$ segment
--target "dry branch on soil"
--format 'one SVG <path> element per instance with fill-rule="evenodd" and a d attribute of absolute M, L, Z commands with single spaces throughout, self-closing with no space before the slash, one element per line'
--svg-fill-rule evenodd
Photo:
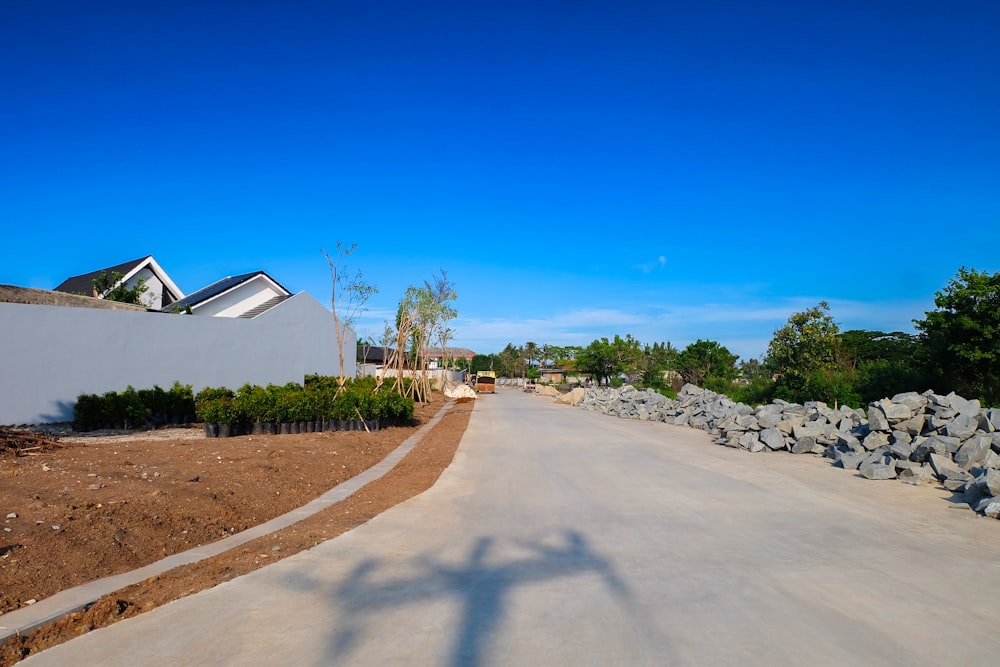
<path fill-rule="evenodd" d="M 0 453 L 12 452 L 16 456 L 23 456 L 38 451 L 42 451 L 62 446 L 58 441 L 57 437 L 28 431 L 5 428 L 0 428 Z"/>

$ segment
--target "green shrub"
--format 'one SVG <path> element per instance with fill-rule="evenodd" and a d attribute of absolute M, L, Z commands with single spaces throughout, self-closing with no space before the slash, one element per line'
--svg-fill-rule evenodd
<path fill-rule="evenodd" d="M 104 411 L 104 402 L 101 396 L 94 394 L 83 394 L 78 397 L 74 407 L 73 429 L 79 431 L 89 431 L 101 428 L 105 422 Z"/>
<path fill-rule="evenodd" d="M 736 402 L 752 406 L 764 405 L 772 402 L 777 386 L 770 378 L 759 378 L 747 384 L 734 384 L 725 394 Z"/>
<path fill-rule="evenodd" d="M 211 423 L 235 423 L 228 420 L 235 419 L 235 408 L 231 405 L 236 393 L 225 387 L 212 388 L 207 386 L 195 395 L 195 414 L 200 421 Z"/>
<path fill-rule="evenodd" d="M 271 393 L 266 389 L 256 385 L 247 384 L 237 390 L 235 398 L 235 410 L 237 414 L 237 421 L 243 423 L 264 422 L 271 409 L 270 403 L 272 399 Z"/>
<path fill-rule="evenodd" d="M 207 423 L 227 424 L 231 425 L 237 423 L 238 418 L 238 414 L 234 398 L 225 395 L 203 400 L 198 404 L 197 415 L 200 420 Z"/>
<path fill-rule="evenodd" d="M 190 420 L 195 415 L 195 401 L 192 385 L 182 385 L 179 381 L 175 381 L 168 392 L 167 399 L 167 412 L 172 421 Z"/>
<path fill-rule="evenodd" d="M 333 412 L 330 417 L 340 420 L 352 420 L 357 419 L 356 410 L 358 406 L 357 394 L 351 391 L 344 391 L 334 399 L 332 406 Z"/>

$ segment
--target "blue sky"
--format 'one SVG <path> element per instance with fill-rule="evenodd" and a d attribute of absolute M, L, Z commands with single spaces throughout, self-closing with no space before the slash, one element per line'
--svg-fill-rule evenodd
<path fill-rule="evenodd" d="M 1 71 L 0 210 L 5 250 L 0 283 L 52 289 L 63 278 L 152 254 L 186 293 L 229 275 L 262 269 L 290 288 L 329 303 L 329 270 L 319 249 L 358 243 L 349 266 L 379 288 L 357 330 L 376 337 L 408 285 L 419 285 L 444 269 L 458 290 L 455 344 L 486 354 L 513 344 L 585 345 L 599 337 L 630 334 L 646 343 L 669 341 L 680 349 L 699 338 L 718 341 L 745 360 L 762 356 L 773 333 L 791 314 L 826 300 L 841 329 L 910 330 L 961 266 L 1000 272 L 1000 4 L 990 0 L 917 1 L 477 2 L 15 2 L 0 6 Z"/>

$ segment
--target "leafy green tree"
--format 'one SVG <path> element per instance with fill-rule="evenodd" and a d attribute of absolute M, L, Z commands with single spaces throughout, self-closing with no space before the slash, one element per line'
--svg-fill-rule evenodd
<path fill-rule="evenodd" d="M 397 341 L 393 366 L 397 369 L 396 384 L 401 393 L 410 392 L 418 401 L 429 395 L 431 386 L 426 349 L 435 336 L 443 347 L 450 335 L 450 330 L 446 326 L 447 321 L 456 316 L 457 312 L 447 302 L 457 297 L 443 270 L 441 277 L 433 283 L 426 282 L 423 288 L 408 287 L 398 306 L 396 320 Z M 408 364 L 410 368 L 421 371 L 417 381 L 407 385 L 403 381 L 403 369 Z M 408 347 L 408 352 L 401 352 Z"/>
<path fill-rule="evenodd" d="M 906 391 L 921 390 L 927 387 L 927 375 L 922 360 L 922 350 L 919 337 L 901 332 L 888 333 L 866 330 L 849 330 L 840 335 L 844 355 L 856 372 L 855 388 L 860 397 L 860 402 L 865 404 Z"/>
<path fill-rule="evenodd" d="M 728 386 L 737 375 L 736 364 L 739 356 L 729 352 L 729 350 L 717 342 L 698 339 L 695 343 L 689 345 L 677 355 L 676 361 L 677 369 L 686 382 L 702 387 L 711 388 L 707 386 L 708 381 L 715 380 L 715 385 L 719 387 Z"/>
<path fill-rule="evenodd" d="M 589 375 L 600 383 L 607 384 L 617 384 L 623 375 L 633 382 L 638 373 L 642 359 L 642 349 L 640 343 L 629 334 L 624 338 L 617 335 L 610 342 L 606 337 L 594 341 L 588 346 L 577 353 L 575 361 L 577 370 Z"/>
<path fill-rule="evenodd" d="M 539 358 L 540 362 L 539 367 L 544 368 L 548 367 L 554 362 L 557 357 L 558 347 L 548 344 L 543 344 L 540 348 L 540 354 Z"/>
<path fill-rule="evenodd" d="M 646 364 L 642 344 L 629 333 L 623 338 L 617 335 L 613 339 L 612 344 L 620 369 L 620 373 L 626 376 L 629 382 L 637 382 Z"/>
<path fill-rule="evenodd" d="M 980 398 L 989 405 L 996 405 L 1000 400 L 1000 273 L 990 274 L 962 267 L 943 290 L 936 293 L 935 302 L 936 310 L 927 312 L 925 320 L 915 320 L 916 327 L 920 330 L 929 370 L 944 382 L 944 387 L 935 389 L 939 391 L 953 390 L 963 396 Z"/>
<path fill-rule="evenodd" d="M 470 364 L 470 372 L 475 373 L 479 371 L 493 370 L 497 355 L 493 354 L 486 355 L 482 354 L 477 354 L 472 357 Z"/>
<path fill-rule="evenodd" d="M 920 342 L 917 336 L 900 332 L 887 333 L 878 331 L 864 330 L 849 330 L 840 334 L 843 350 L 855 364 L 867 361 L 882 360 L 894 362 L 906 362 L 911 363 L 920 354 Z"/>
<path fill-rule="evenodd" d="M 580 350 L 576 356 L 576 364 L 578 370 L 590 376 L 600 384 L 609 384 L 612 377 L 617 375 L 620 371 L 610 340 L 605 337 L 590 343 L 587 347 Z"/>
<path fill-rule="evenodd" d="M 541 351 L 538 345 L 534 342 L 527 342 L 523 349 L 523 353 L 528 367 L 536 365 L 533 362 L 540 357 Z"/>
<path fill-rule="evenodd" d="M 642 382 L 644 386 L 657 389 L 664 389 L 668 387 L 663 372 L 675 369 L 678 352 L 669 341 L 664 343 L 655 343 L 651 346 L 645 346 L 643 351 Z"/>
<path fill-rule="evenodd" d="M 841 353 L 840 329 L 829 314 L 830 306 L 826 301 L 821 301 L 818 305 L 789 317 L 786 325 L 775 331 L 767 350 L 767 361 L 779 375 L 776 396 L 792 401 L 819 400 L 830 401 L 833 394 L 822 389 L 824 382 L 842 389 L 846 380 L 850 385 L 850 370 Z M 818 389 L 822 395 L 814 395 Z M 835 401 L 843 400 L 835 397 Z"/>
<path fill-rule="evenodd" d="M 519 347 L 514 346 L 512 343 L 508 343 L 506 347 L 497 356 L 498 366 L 497 371 L 499 375 L 507 377 L 524 377 L 525 369 L 523 350 Z"/>
<path fill-rule="evenodd" d="M 453 283 L 448 280 L 446 271 L 442 268 L 439 276 L 433 277 L 433 282 L 425 280 L 425 288 L 432 298 L 434 306 L 434 316 L 429 335 L 432 339 L 438 342 L 441 352 L 443 367 L 448 369 L 449 365 L 447 355 L 447 343 L 454 336 L 454 330 L 447 324 L 457 316 L 457 310 L 450 306 L 449 302 L 456 300 L 458 295 Z"/>
<path fill-rule="evenodd" d="M 743 378 L 748 382 L 752 383 L 763 378 L 770 380 L 770 375 L 765 365 L 759 359 L 751 359 L 738 362 L 738 375 Z"/>
<path fill-rule="evenodd" d="M 93 279 L 92 283 L 95 294 L 107 300 L 143 306 L 142 297 L 149 289 L 144 278 L 137 278 L 135 284 L 129 288 L 122 280 L 124 276 L 118 272 L 114 272 L 109 276 L 105 271 L 101 271 L 98 277 Z"/>

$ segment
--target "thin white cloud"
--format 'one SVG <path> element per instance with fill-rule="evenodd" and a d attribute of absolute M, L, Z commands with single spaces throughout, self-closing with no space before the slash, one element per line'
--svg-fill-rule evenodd
<path fill-rule="evenodd" d="M 661 270 L 666 266 L 667 260 L 664 255 L 660 255 L 653 261 L 637 265 L 634 267 L 643 273 L 649 274 L 656 270 Z"/>

